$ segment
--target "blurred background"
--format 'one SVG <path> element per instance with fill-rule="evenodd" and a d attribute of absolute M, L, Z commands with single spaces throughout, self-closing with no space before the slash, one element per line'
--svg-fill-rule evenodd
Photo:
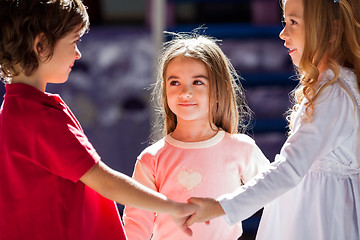
<path fill-rule="evenodd" d="M 246 90 L 246 96 L 249 104 L 254 113 L 254 120 L 248 134 L 253 137 L 268 158 L 272 161 L 286 139 L 286 122 L 283 115 L 290 105 L 289 93 L 296 85 L 293 68 L 287 52 L 278 36 L 282 28 L 281 23 L 282 13 L 279 0 L 82 0 L 88 8 L 91 25 L 89 33 L 83 36 L 79 46 L 82 56 L 81 60 L 76 62 L 67 83 L 60 85 L 48 85 L 47 91 L 60 94 L 73 111 L 82 125 L 86 134 L 104 161 L 113 168 L 131 176 L 136 159 L 142 150 L 150 144 L 150 134 L 153 118 L 153 112 L 149 87 L 154 81 L 155 59 L 158 54 L 164 39 L 163 31 L 188 32 L 199 27 L 203 27 L 202 33 L 222 40 L 221 47 L 243 79 L 241 83 Z M 261 215 L 261 210 L 243 223 L 244 233 L 240 239 L 245 240 L 254 239 Z M 1 83 L 1 103 L 5 88 Z"/>

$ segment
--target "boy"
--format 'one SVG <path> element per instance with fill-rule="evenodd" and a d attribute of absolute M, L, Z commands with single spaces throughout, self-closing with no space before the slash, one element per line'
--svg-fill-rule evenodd
<path fill-rule="evenodd" d="M 195 211 L 196 206 L 175 202 L 158 193 L 146 188 L 124 175 L 111 169 L 104 164 L 85 135 L 80 125 L 67 106 L 58 95 L 45 93 L 46 83 L 65 83 L 73 65 L 81 56 L 76 44 L 80 37 L 88 30 L 89 24 L 87 12 L 81 0 L 0 0 L 0 74 L 6 85 L 6 92 L 0 112 L 0 239 L 126 239 L 115 202 L 148 210 L 171 214 L 179 225 L 186 233 L 191 234 L 191 230 L 185 226 L 186 218 Z"/>

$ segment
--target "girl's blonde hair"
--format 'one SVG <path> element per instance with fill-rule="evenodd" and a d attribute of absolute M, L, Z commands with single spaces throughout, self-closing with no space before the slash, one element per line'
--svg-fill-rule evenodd
<path fill-rule="evenodd" d="M 209 123 L 213 122 L 217 128 L 221 128 L 227 132 L 232 133 L 237 133 L 239 129 L 241 132 L 245 131 L 246 127 L 250 120 L 251 116 L 251 111 L 248 106 L 245 97 L 244 92 L 235 69 L 218 45 L 215 39 L 194 33 L 169 33 L 174 38 L 165 43 L 159 63 L 157 79 L 152 96 L 155 103 L 155 110 L 158 117 L 156 123 L 161 125 L 155 125 L 155 131 L 161 131 L 161 136 L 171 133 L 175 130 L 177 123 L 177 119 L 175 114 L 170 109 L 167 102 L 165 82 L 165 76 L 169 62 L 173 59 L 179 56 L 196 59 L 201 61 L 206 65 L 209 75 Z"/>
<path fill-rule="evenodd" d="M 302 0 L 304 4 L 304 15 L 305 28 L 304 51 L 297 70 L 300 80 L 300 84 L 293 90 L 294 106 L 289 112 L 288 118 L 290 130 L 292 129 L 295 114 L 304 98 L 308 100 L 306 104 L 306 116 L 310 122 L 314 112 L 314 103 L 317 98 L 324 88 L 338 81 L 338 77 L 340 72 L 339 66 L 343 66 L 354 70 L 357 77 L 358 86 L 360 86 L 360 11 L 360 0 L 340 0 L 338 3 L 333 0 Z M 319 89 L 318 80 L 320 72 L 318 68 L 320 63 L 325 60 L 326 67 L 331 69 L 335 74 L 334 78 Z M 282 0 L 284 5 L 286 0 Z"/>

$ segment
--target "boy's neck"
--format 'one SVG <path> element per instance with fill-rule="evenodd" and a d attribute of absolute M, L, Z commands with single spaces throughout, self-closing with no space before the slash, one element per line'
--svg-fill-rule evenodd
<path fill-rule="evenodd" d="M 11 83 L 20 83 L 29 85 L 43 92 L 45 92 L 46 88 L 46 82 L 39 80 L 39 78 L 35 76 L 37 75 L 26 76 L 22 73 L 19 74 L 19 75 L 12 78 Z"/>

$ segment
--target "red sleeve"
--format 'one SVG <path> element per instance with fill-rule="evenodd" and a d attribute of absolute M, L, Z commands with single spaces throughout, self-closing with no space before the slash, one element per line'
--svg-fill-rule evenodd
<path fill-rule="evenodd" d="M 36 163 L 54 174 L 70 180 L 76 182 L 91 168 L 100 160 L 100 157 L 85 135 L 83 131 L 76 120 L 71 116 L 59 109 L 51 109 L 44 112 L 41 116 L 36 133 L 34 147 Z"/>

